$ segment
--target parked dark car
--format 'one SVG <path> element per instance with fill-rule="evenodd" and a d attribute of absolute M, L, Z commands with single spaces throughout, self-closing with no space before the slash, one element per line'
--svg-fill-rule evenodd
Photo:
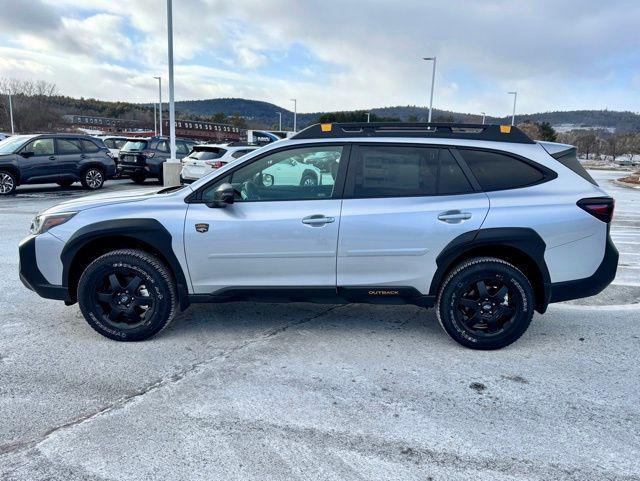
<path fill-rule="evenodd" d="M 17 186 L 24 184 L 58 183 L 62 187 L 68 187 L 75 182 L 81 182 L 85 189 L 96 190 L 102 187 L 106 179 L 114 177 L 116 169 L 115 162 L 107 148 L 101 140 L 89 136 L 68 134 L 43 134 L 39 135 L 17 135 L 0 142 L 0 196 L 14 193 Z"/>
<path fill-rule="evenodd" d="M 140 138 L 131 138 L 124 144 L 120 150 L 118 169 L 119 173 L 129 175 L 132 180 L 137 183 L 142 183 L 148 178 L 156 178 L 162 182 L 163 180 L 163 163 L 170 158 L 170 142 L 168 137 L 153 137 L 148 139 Z M 179 160 L 188 155 L 197 143 L 195 141 L 186 139 L 176 139 L 176 155 Z"/>

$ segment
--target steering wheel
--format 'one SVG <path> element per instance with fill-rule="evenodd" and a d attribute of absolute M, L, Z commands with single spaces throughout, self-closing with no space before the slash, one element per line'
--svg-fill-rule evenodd
<path fill-rule="evenodd" d="M 252 181 L 245 181 L 242 185 L 240 192 L 240 194 L 243 200 L 260 200 L 259 193 L 255 183 Z"/>

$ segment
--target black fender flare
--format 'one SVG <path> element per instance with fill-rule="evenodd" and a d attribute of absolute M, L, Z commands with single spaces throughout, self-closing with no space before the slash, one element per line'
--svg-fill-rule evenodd
<path fill-rule="evenodd" d="M 181 266 L 173 250 L 172 243 L 172 237 L 168 230 L 156 219 L 146 218 L 138 218 L 134 219 L 122 219 L 102 221 L 86 225 L 75 232 L 67 242 L 61 254 L 61 260 L 63 264 L 62 284 L 68 290 L 72 263 L 79 251 L 89 243 L 100 238 L 115 237 L 126 238 L 152 246 L 157 252 L 161 253 L 175 277 L 181 309 L 187 308 L 189 291 L 187 281 Z"/>
<path fill-rule="evenodd" d="M 435 296 L 447 272 L 462 258 L 467 254 L 475 250 L 488 247 L 495 248 L 505 247 L 516 250 L 528 257 L 535 265 L 539 272 L 542 282 L 540 298 L 536 299 L 536 307 L 539 312 L 544 312 L 550 302 L 551 290 L 551 280 L 544 256 L 547 245 L 537 232 L 530 228 L 488 228 L 469 232 L 460 235 L 452 240 L 443 250 L 436 259 L 437 268 L 430 286 L 429 294 Z"/>

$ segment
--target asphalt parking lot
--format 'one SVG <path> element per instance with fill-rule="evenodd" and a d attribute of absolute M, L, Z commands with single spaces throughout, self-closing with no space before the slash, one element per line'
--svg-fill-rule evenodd
<path fill-rule="evenodd" d="M 0 467 L 1 480 L 286 480 L 640 480 L 640 396 L 637 384 L 640 377 L 640 192 L 613 185 L 616 172 L 593 172 L 604 188 L 617 198 L 617 215 L 611 232 L 621 254 L 619 273 L 614 285 L 595 299 L 551 306 L 546 316 L 536 315 L 528 332 L 516 343 L 498 352 L 476 352 L 459 347 L 442 332 L 433 311 L 410 306 L 332 306 L 308 304 L 279 305 L 244 303 L 193 307 L 181 314 L 167 331 L 151 341 L 129 345 L 104 339 L 87 326 L 77 307 L 41 299 L 23 287 L 18 278 L 17 245 L 37 212 L 57 202 L 86 193 L 78 188 L 62 190 L 56 186 L 21 189 L 15 197 L 0 199 Z M 107 190 L 137 188 L 125 180 L 107 184 Z"/>

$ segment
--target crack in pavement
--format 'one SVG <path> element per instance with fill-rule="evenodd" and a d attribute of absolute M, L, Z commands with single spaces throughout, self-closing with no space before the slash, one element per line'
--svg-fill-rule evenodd
<path fill-rule="evenodd" d="M 93 412 L 80 416 L 46 431 L 39 436 L 26 440 L 22 440 L 0 445 L 0 456 L 22 452 L 35 447 L 57 433 L 89 421 L 106 413 L 121 409 L 149 393 L 170 385 L 176 384 L 191 375 L 197 373 L 208 364 L 221 359 L 227 359 L 235 353 L 249 346 L 269 339 L 291 328 L 314 320 L 344 305 L 335 305 L 309 317 L 287 323 L 264 332 L 237 345 L 230 347 L 218 354 L 194 363 L 178 371 L 167 377 L 162 378 L 139 389 Z"/>

